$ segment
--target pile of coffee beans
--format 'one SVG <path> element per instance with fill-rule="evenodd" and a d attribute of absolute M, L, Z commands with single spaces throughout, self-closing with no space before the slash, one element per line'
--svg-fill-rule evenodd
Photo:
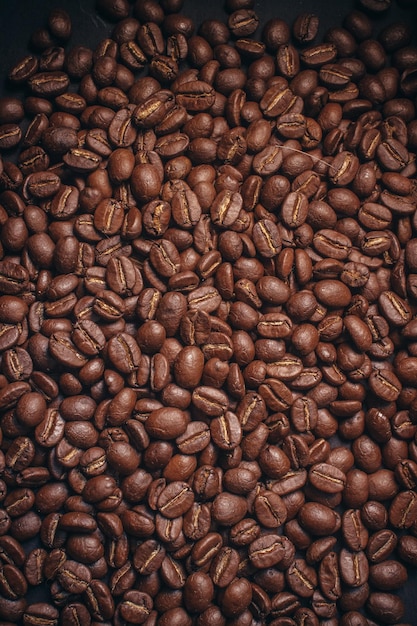
<path fill-rule="evenodd" d="M 65 10 L 54 9 L 8 74 L 11 95 L 0 98 L 0 620 L 2 625 L 45 626 L 370 626 L 401 623 L 406 617 L 400 590 L 417 564 L 417 47 L 413 42 L 413 19 L 375 29 L 375 14 L 390 10 L 390 0 L 364 0 L 318 42 L 319 16 L 302 12 L 291 25 L 277 17 L 261 24 L 252 0 L 225 0 L 225 20 L 207 19 L 198 24 L 182 13 L 182 0 L 98 0 L 98 11 L 114 24 L 98 46 L 71 45 L 72 20 Z"/>

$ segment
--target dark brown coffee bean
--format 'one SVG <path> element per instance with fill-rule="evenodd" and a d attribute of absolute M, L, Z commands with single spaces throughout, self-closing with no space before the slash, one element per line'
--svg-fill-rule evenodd
<path fill-rule="evenodd" d="M 278 479 L 284 477 L 290 468 L 290 460 L 282 449 L 274 445 L 268 445 L 263 448 L 260 455 L 259 462 L 261 468 L 269 477 Z"/>
<path fill-rule="evenodd" d="M 36 623 L 47 624 L 56 624 L 58 619 L 59 613 L 57 609 L 53 606 L 49 604 L 42 602 L 29 604 L 26 608 L 23 617 L 23 623 L 29 625 Z"/>
<path fill-rule="evenodd" d="M 192 401 L 195 406 L 206 415 L 212 417 L 222 417 L 227 410 L 228 406 L 227 395 L 222 391 L 212 387 L 204 386 L 200 386 L 195 388 L 192 394 Z"/>
<path fill-rule="evenodd" d="M 402 170 L 408 162 L 408 152 L 398 140 L 392 138 L 381 142 L 378 146 L 376 153 L 379 160 L 384 169 L 396 172 Z"/>
<path fill-rule="evenodd" d="M 206 500 L 215 496 L 219 491 L 219 474 L 212 466 L 204 465 L 197 469 L 194 475 L 193 486 L 194 491 L 201 500 Z"/>
<path fill-rule="evenodd" d="M 242 198 L 240 194 L 232 192 L 228 190 L 222 190 L 216 197 L 212 205 L 211 212 L 211 217 L 214 223 L 226 228 L 233 224 L 236 220 L 242 207 Z"/>
<path fill-rule="evenodd" d="M 319 570 L 319 584 L 323 594 L 329 601 L 336 601 L 340 598 L 342 593 L 341 589 L 340 574 L 336 552 L 331 551 L 324 555 L 323 559 L 321 560 Z M 327 541 L 323 539 L 317 541 Z M 330 545 L 330 540 L 327 544 Z"/>
<path fill-rule="evenodd" d="M 318 16 L 310 13 L 300 13 L 297 17 L 293 25 L 293 34 L 296 39 L 301 43 L 308 43 L 313 40 L 316 36 L 318 30 L 319 20 Z"/>
<path fill-rule="evenodd" d="M 12 600 L 16 600 L 21 597 L 25 597 L 28 587 L 25 576 L 13 565 L 7 563 L 1 568 L 0 585 L 3 596 Z"/>
<path fill-rule="evenodd" d="M 378 563 L 384 561 L 393 551 L 397 544 L 397 539 L 395 533 L 387 529 L 379 530 L 370 537 L 366 550 L 367 557 L 371 563 Z"/>
<path fill-rule="evenodd" d="M 180 264 L 180 260 L 178 252 L 174 244 L 167 240 L 161 240 L 154 243 L 150 252 L 150 260 L 156 271 L 161 275 L 165 277 L 168 277 L 172 276 L 178 272 Z"/>
<path fill-rule="evenodd" d="M 29 552 L 26 559 L 23 572 L 25 576 L 27 582 L 31 585 L 41 585 L 44 581 L 44 575 L 43 570 L 44 566 L 47 556 L 47 552 L 42 548 L 35 548 Z"/>
<path fill-rule="evenodd" d="M 372 372 L 370 381 L 371 387 L 376 394 L 378 396 L 389 400 L 397 398 L 401 390 L 401 384 L 397 378 L 393 373 L 383 370 L 381 370 Z"/>
<path fill-rule="evenodd" d="M 406 324 L 410 321 L 410 311 L 407 303 L 395 293 L 388 290 L 388 291 L 382 293 L 379 299 L 379 305 L 383 314 L 389 323 L 396 326 L 402 326 Z"/>
<path fill-rule="evenodd" d="M 366 528 L 363 524 L 360 515 L 359 510 L 351 509 L 345 512 L 342 517 L 342 532 L 344 536 L 346 544 L 350 549 L 358 551 L 366 548 L 368 541 L 368 532 Z"/>
<path fill-rule="evenodd" d="M 76 172 L 81 173 L 91 172 L 95 170 L 99 167 L 101 161 L 101 157 L 89 150 L 82 148 L 72 148 L 64 155 L 63 160 L 67 166 Z"/>
<path fill-rule="evenodd" d="M 228 26 L 230 30 L 235 37 L 245 37 L 254 33 L 257 28 L 259 22 L 259 18 L 253 10 L 243 8 L 233 12 L 228 19 Z"/>
<path fill-rule="evenodd" d="M 282 75 L 288 79 L 294 78 L 298 73 L 300 69 L 300 57 L 297 49 L 290 43 L 286 42 L 279 45 L 276 55 L 277 65 Z M 287 103 L 284 110 L 288 109 L 292 102 L 291 93 L 288 89 L 284 91 L 288 92 L 284 96 L 287 101 Z M 282 109 L 280 113 L 284 112 Z"/>
<path fill-rule="evenodd" d="M 17 489 L 13 492 L 7 495 L 4 501 L 4 505 L 5 509 L 9 516 L 13 518 L 18 516 L 23 515 L 29 511 L 32 507 L 34 503 L 34 495 L 32 490 L 21 488 L 22 489 Z"/>
<path fill-rule="evenodd" d="M 77 623 L 77 621 L 88 621 L 91 617 L 89 612 L 87 608 L 83 604 L 76 602 L 72 602 L 63 608 L 63 618 L 70 624 Z"/>
<path fill-rule="evenodd" d="M 331 62 L 335 59 L 337 52 L 336 46 L 331 43 L 326 44 L 319 44 L 315 46 L 310 47 L 304 50 L 300 55 L 303 62 L 309 67 L 318 67 L 323 64 Z"/>
<path fill-rule="evenodd" d="M 249 557 L 252 564 L 259 569 L 267 568 L 278 564 L 284 557 L 284 548 L 279 536 L 272 534 L 254 540 L 249 547 Z"/>
<path fill-rule="evenodd" d="M 394 623 L 401 619 L 404 613 L 404 606 L 402 600 L 397 596 L 393 594 L 379 592 L 375 592 L 370 594 L 367 604 L 367 606 L 373 617 L 386 623 Z"/>
<path fill-rule="evenodd" d="M 261 220 L 256 223 L 253 230 L 253 237 L 254 243 L 260 255 L 267 258 L 273 258 L 281 251 L 281 239 L 277 227 L 271 220 L 265 219 L 266 220 Z"/>
<path fill-rule="evenodd" d="M 60 583 L 65 590 L 71 593 L 81 593 L 85 591 L 91 579 L 91 573 L 87 566 L 72 560 L 66 560 L 64 564 L 58 569 L 57 577 Z"/>
<path fill-rule="evenodd" d="M 257 518 L 262 525 L 263 526 L 269 528 L 276 528 L 285 523 L 287 516 L 287 510 L 281 497 L 277 494 L 271 491 L 266 491 L 256 497 L 254 503 L 254 510 Z"/>
<path fill-rule="evenodd" d="M 317 585 L 317 574 L 313 567 L 309 566 L 303 559 L 296 559 L 286 572 L 286 579 L 290 589 L 300 597 L 310 597 L 312 596 Z"/>
<path fill-rule="evenodd" d="M 171 519 L 185 513 L 192 505 L 194 498 L 192 491 L 187 484 L 180 481 L 174 481 L 162 490 L 158 500 L 158 510 L 166 517 Z"/>
<path fill-rule="evenodd" d="M 203 538 L 196 542 L 192 549 L 191 556 L 191 560 L 197 567 L 201 567 L 210 563 L 215 556 L 219 553 L 222 547 L 223 543 L 220 533 L 210 532 Z"/>
<path fill-rule="evenodd" d="M 400 538 L 398 544 L 398 552 L 401 559 L 406 563 L 414 565 L 416 558 L 416 551 L 417 543 L 414 536 L 409 535 L 405 535 Z"/>
<path fill-rule="evenodd" d="M 342 549 L 339 556 L 339 565 L 341 577 L 344 582 L 354 587 L 358 587 L 367 581 L 369 573 L 369 565 L 366 556 L 362 551 L 356 552 L 351 552 L 345 549 Z"/>
<path fill-rule="evenodd" d="M 232 526 L 242 520 L 247 511 L 247 504 L 245 498 L 229 493 L 225 492 L 218 495 L 213 502 L 212 515 L 213 519 L 218 523 L 225 526 Z"/>
<path fill-rule="evenodd" d="M 152 412 L 146 421 L 145 428 L 149 435 L 155 437 L 165 439 L 174 439 L 184 433 L 186 429 L 188 421 L 187 415 L 179 409 L 165 407 L 152 411 Z"/>
<path fill-rule="evenodd" d="M 146 575 L 156 571 L 159 569 L 165 556 L 165 548 L 155 540 L 149 539 L 136 548 L 133 559 L 133 564 L 136 570 L 142 575 Z"/>
<path fill-rule="evenodd" d="M 336 493 L 341 491 L 344 489 L 346 478 L 344 473 L 337 468 L 326 463 L 320 463 L 312 466 L 309 473 L 309 478 L 312 485 L 316 488 L 327 493 Z"/>
<path fill-rule="evenodd" d="M 374 565 L 370 567 L 370 581 L 373 586 L 383 591 L 391 591 L 404 585 L 407 579 L 407 572 L 404 566 L 397 561 L 393 560 L 386 560 L 385 562 Z"/>
<path fill-rule="evenodd" d="M 180 86 L 176 92 L 176 97 L 177 103 L 184 107 L 188 111 L 197 111 L 197 112 L 206 110 L 210 108 L 214 102 L 214 89 L 206 82 L 197 80 Z"/>
<path fill-rule="evenodd" d="M 414 515 L 414 510 L 417 505 L 414 491 L 410 490 L 408 491 L 400 492 L 394 499 L 390 507 L 389 514 L 389 518 L 392 525 L 396 528 L 408 528 L 412 522 Z"/>
<path fill-rule="evenodd" d="M 340 526 L 341 520 L 337 513 L 333 511 L 328 507 L 319 503 L 312 502 L 308 502 L 301 507 L 299 514 L 299 519 L 300 523 L 307 531 L 319 536 L 331 534 Z"/>
<path fill-rule="evenodd" d="M 38 60 L 35 56 L 31 55 L 26 55 L 17 62 L 9 71 L 8 77 L 11 82 L 16 83 L 23 83 L 36 73 L 38 69 Z"/>
<path fill-rule="evenodd" d="M 221 588 L 227 587 L 235 577 L 237 573 L 240 560 L 238 552 L 232 548 L 227 547 L 221 549 L 212 561 L 210 568 L 210 575 L 215 585 Z"/>
<path fill-rule="evenodd" d="M 209 575 L 203 572 L 193 572 L 188 577 L 184 586 L 184 600 L 186 608 L 191 612 L 201 612 L 207 608 L 214 596 L 214 585 Z"/>
<path fill-rule="evenodd" d="M 122 600 L 118 607 L 120 615 L 123 619 L 129 622 L 139 624 L 145 622 L 147 618 L 150 614 L 153 606 L 152 598 L 148 594 L 134 590 L 124 592 Z"/>
<path fill-rule="evenodd" d="M 210 424 L 210 429 L 212 440 L 221 450 L 233 450 L 240 444 L 242 437 L 242 429 L 238 417 L 233 413 L 227 410 L 225 414 L 213 419 Z"/>

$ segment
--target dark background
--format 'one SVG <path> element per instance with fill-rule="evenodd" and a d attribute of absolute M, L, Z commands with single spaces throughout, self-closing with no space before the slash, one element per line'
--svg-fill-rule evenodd
<path fill-rule="evenodd" d="M 11 91 L 6 79 L 7 73 L 11 66 L 25 55 L 31 33 L 37 28 L 45 26 L 47 16 L 50 9 L 59 7 L 67 10 L 72 17 L 73 33 L 68 45 L 82 44 L 94 48 L 100 40 L 110 35 L 113 25 L 104 19 L 94 10 L 95 0 L 0 0 L 0 96 L 9 93 L 20 95 L 19 89 Z M 300 12 L 307 11 L 317 14 L 320 19 L 320 28 L 316 42 L 320 41 L 328 28 L 342 24 L 344 16 L 354 8 L 360 8 L 354 0 L 256 0 L 255 9 L 260 19 L 259 36 L 266 21 L 272 17 L 279 17 L 291 24 Z M 183 12 L 194 19 L 196 25 L 209 18 L 225 19 L 226 15 L 223 9 L 223 0 L 185 0 Z M 373 16 L 374 28 L 373 37 L 376 37 L 382 28 L 389 23 L 403 21 L 411 25 L 414 30 L 414 43 L 417 44 L 417 9 L 407 10 L 402 8 L 393 0 L 393 5 L 387 12 Z M 411 571 L 407 586 L 399 592 L 406 603 L 407 611 L 403 621 L 413 626 L 417 626 L 417 571 Z"/>

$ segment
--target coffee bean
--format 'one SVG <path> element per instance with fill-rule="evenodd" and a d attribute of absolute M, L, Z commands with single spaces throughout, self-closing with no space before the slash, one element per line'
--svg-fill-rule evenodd
<path fill-rule="evenodd" d="M 58 569 L 57 577 L 60 583 L 65 590 L 71 593 L 81 593 L 85 591 L 91 579 L 91 574 L 89 569 L 84 565 L 75 561 L 70 560 L 66 560 L 64 564 Z"/>
<path fill-rule="evenodd" d="M 296 559 L 293 564 L 288 569 L 286 573 L 286 579 L 291 590 L 299 596 L 302 597 L 311 597 L 317 584 L 317 575 L 314 569 L 301 559 Z"/>
<path fill-rule="evenodd" d="M 298 15 L 293 25 L 293 33 L 295 38 L 301 43 L 307 43 L 311 41 L 316 37 L 318 29 L 319 21 L 318 16 L 312 14 L 306 13 L 302 13 Z"/>
<path fill-rule="evenodd" d="M 370 571 L 370 583 L 380 590 L 391 590 L 397 586 L 399 588 L 406 582 L 407 576 L 407 572 L 404 566 L 401 565 L 398 561 L 392 560 L 387 560 L 383 563 L 371 566 Z"/>
<path fill-rule="evenodd" d="M 192 491 L 187 484 L 180 481 L 174 481 L 162 490 L 158 498 L 158 508 L 161 513 L 170 519 L 183 514 L 189 509 L 193 502 L 194 497 Z"/>
<path fill-rule="evenodd" d="M 375 592 L 370 594 L 367 604 L 367 606 L 372 615 L 377 619 L 382 619 L 386 623 L 395 623 L 397 620 L 402 618 L 404 611 L 403 601 L 397 596 L 393 594 L 379 592 Z"/>
<path fill-rule="evenodd" d="M 277 564 L 284 558 L 284 549 L 279 536 L 271 534 L 254 540 L 250 545 L 249 550 L 249 557 L 252 564 L 259 569 L 267 568 Z"/>
<path fill-rule="evenodd" d="M 391 530 L 385 529 L 387 530 L 380 530 L 374 533 L 369 539 L 366 551 L 368 558 L 371 563 L 378 563 L 386 559 L 391 554 L 397 543 L 396 535 Z"/>
<path fill-rule="evenodd" d="M 299 515 L 300 524 L 308 531 L 320 536 L 331 534 L 340 526 L 340 520 L 339 516 L 325 505 L 312 502 L 308 502 L 301 507 Z"/>
<path fill-rule="evenodd" d="M 221 588 L 227 587 L 237 574 L 240 559 L 237 551 L 232 548 L 226 547 L 228 548 L 222 548 L 213 560 L 210 569 L 210 574 L 214 584 Z"/>
<path fill-rule="evenodd" d="M 410 526 L 410 522 L 413 517 L 413 513 L 415 505 L 415 495 L 414 491 L 410 490 L 408 491 L 401 492 L 394 498 L 389 511 L 389 517 L 392 525 L 397 528 L 407 528 Z"/>
<path fill-rule="evenodd" d="M 208 533 L 205 537 L 197 541 L 195 545 L 192 549 L 191 556 L 192 561 L 197 567 L 201 567 L 203 565 L 209 564 L 214 557 L 218 554 L 222 547 L 223 542 L 220 533 Z"/>
<path fill-rule="evenodd" d="M 343 581 L 348 584 L 354 587 L 357 587 L 363 584 L 367 581 L 369 573 L 369 566 L 365 554 L 361 551 L 354 553 L 344 549 L 340 552 L 339 561 L 340 572 Z"/>
<path fill-rule="evenodd" d="M 344 473 L 337 468 L 326 463 L 320 463 L 312 466 L 309 473 L 309 478 L 314 487 L 327 493 L 336 493 L 344 489 L 346 479 Z"/>
<path fill-rule="evenodd" d="M 184 601 L 187 609 L 191 612 L 200 612 L 206 609 L 210 603 L 214 595 L 214 585 L 209 575 L 202 572 L 195 572 L 189 575 L 184 586 Z"/>
<path fill-rule="evenodd" d="M 126 592 L 123 596 L 122 602 L 120 603 L 119 608 L 120 616 L 124 619 L 131 622 L 138 623 L 144 622 L 151 612 L 153 605 L 152 597 L 147 594 L 139 591 L 132 590 Z"/>
<path fill-rule="evenodd" d="M 223 392 L 212 387 L 204 386 L 200 386 L 195 388 L 192 395 L 192 400 L 197 409 L 203 412 L 203 414 L 213 417 L 222 417 L 226 411 L 228 406 L 227 397 Z"/>
<path fill-rule="evenodd" d="M 208 465 L 204 465 L 197 469 L 194 475 L 193 488 L 195 492 L 199 497 L 200 499 L 205 500 L 209 499 L 215 496 L 220 491 L 219 475 L 217 471 L 212 467 Z"/>
<path fill-rule="evenodd" d="M 260 523 L 264 526 L 270 528 L 275 528 L 282 525 L 286 521 L 287 515 L 287 511 L 284 503 L 278 494 L 267 491 L 262 494 L 260 494 L 255 498 L 254 505 L 255 514 Z"/>
<path fill-rule="evenodd" d="M 324 556 L 320 563 L 319 572 L 319 584 L 323 594 L 329 601 L 336 601 L 342 596 L 340 574 L 337 556 L 335 552 L 331 551 L 324 555 Z M 321 542 L 326 540 L 317 540 Z"/>
<path fill-rule="evenodd" d="M 135 551 L 133 559 L 133 565 L 138 572 L 143 575 L 149 574 L 158 570 L 162 563 L 165 554 L 165 550 L 159 543 L 154 540 L 147 540 L 140 545 Z"/>

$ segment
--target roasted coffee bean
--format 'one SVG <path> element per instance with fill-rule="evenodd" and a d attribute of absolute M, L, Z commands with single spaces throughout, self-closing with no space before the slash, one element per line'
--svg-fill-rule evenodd
<path fill-rule="evenodd" d="M 313 502 L 308 502 L 302 506 L 299 513 L 299 519 L 300 523 L 307 531 L 320 536 L 331 534 L 340 527 L 340 520 L 339 515 L 325 505 Z"/>
<path fill-rule="evenodd" d="M 412 520 L 414 516 L 414 510 L 416 505 L 415 496 L 415 492 L 411 490 L 407 491 L 401 492 L 393 499 L 389 512 L 389 518 L 392 525 L 397 528 L 409 528 L 412 523 Z"/>
<path fill-rule="evenodd" d="M 162 490 L 157 501 L 158 510 L 166 517 L 171 519 L 185 513 L 192 505 L 194 498 L 193 493 L 187 484 L 180 481 L 174 481 Z"/>
<path fill-rule="evenodd" d="M 299 596 L 304 598 L 307 597 L 311 597 L 317 584 L 317 576 L 316 571 L 303 560 L 301 559 L 296 559 L 286 572 L 286 580 L 291 590 Z"/>
<path fill-rule="evenodd" d="M 309 479 L 312 485 L 316 488 L 327 493 L 335 493 L 343 491 L 346 482 L 346 478 L 343 472 L 337 468 L 326 463 L 319 463 L 312 466 L 309 473 Z"/>
<path fill-rule="evenodd" d="M 195 407 L 204 414 L 211 417 L 222 417 L 227 410 L 228 406 L 227 397 L 224 392 L 215 388 L 206 386 L 200 386 L 195 388 L 192 394 L 192 401 Z"/>
<path fill-rule="evenodd" d="M 221 588 L 227 587 L 237 574 L 240 560 L 238 552 L 232 548 L 227 547 L 221 549 L 212 561 L 210 568 L 210 574 L 214 584 Z"/>
<path fill-rule="evenodd" d="M 64 564 L 58 569 L 57 577 L 60 583 L 65 590 L 71 593 L 81 593 L 86 590 L 91 579 L 91 573 L 87 566 L 72 560 L 66 560 Z"/>
<path fill-rule="evenodd" d="M 417 543 L 414 536 L 409 535 L 405 535 L 400 538 L 398 544 L 398 552 L 401 559 L 406 563 L 413 565 L 415 564 L 416 556 L 416 551 Z"/>
<path fill-rule="evenodd" d="M 369 565 L 366 556 L 362 551 L 356 552 L 351 552 L 345 549 L 342 549 L 339 556 L 339 567 L 342 580 L 353 587 L 358 587 L 367 582 L 369 571 Z"/>
<path fill-rule="evenodd" d="M 118 608 L 121 617 L 129 622 L 138 623 L 144 623 L 151 612 L 153 605 L 152 597 L 147 594 L 139 591 L 131 590 L 125 592 Z"/>
<path fill-rule="evenodd" d="M 394 623 L 401 619 L 404 613 L 404 606 L 402 600 L 397 596 L 393 594 L 380 592 L 375 592 L 370 594 L 369 598 L 367 602 L 367 607 L 373 617 L 386 623 Z"/>
<path fill-rule="evenodd" d="M 284 503 L 277 493 L 265 491 L 264 493 L 257 496 L 254 502 L 254 507 L 256 516 L 263 526 L 274 528 L 283 524 L 287 517 L 287 511 Z"/>
<path fill-rule="evenodd" d="M 359 511 L 354 509 L 351 509 L 346 511 L 342 517 L 342 531 L 347 545 L 350 549 L 358 551 L 366 548 L 368 541 L 368 532 L 361 519 Z"/>
<path fill-rule="evenodd" d="M 278 564 L 284 557 L 285 551 L 281 539 L 278 535 L 270 534 L 255 540 L 250 544 L 248 554 L 249 552 L 249 558 L 252 564 L 259 569 L 265 569 Z"/>
<path fill-rule="evenodd" d="M 158 570 L 160 567 L 165 556 L 165 549 L 156 540 L 147 540 L 137 547 L 134 553 L 133 564 L 136 570 L 142 575 L 147 575 Z"/>
<path fill-rule="evenodd" d="M 210 563 L 213 558 L 218 554 L 222 547 L 223 543 L 221 535 L 218 533 L 208 533 L 205 537 L 196 542 L 191 551 L 191 561 L 198 567 L 200 567 Z"/>
<path fill-rule="evenodd" d="M 311 41 L 316 37 L 318 29 L 319 22 L 319 18 L 315 14 L 302 13 L 298 15 L 293 25 L 293 33 L 295 38 L 301 43 L 307 43 Z"/>
<path fill-rule="evenodd" d="M 390 530 L 387 529 L 383 530 L 376 531 L 370 538 L 366 550 L 367 557 L 371 563 L 378 563 L 384 561 L 393 551 L 397 544 L 397 539 L 395 533 Z"/>
<path fill-rule="evenodd" d="M 179 409 L 165 407 L 167 408 L 154 409 L 145 423 L 145 428 L 149 435 L 155 437 L 165 439 L 174 439 L 184 433 L 186 429 L 188 421 L 187 416 L 184 412 Z"/>
<path fill-rule="evenodd" d="M 213 419 L 210 426 L 210 430 L 213 441 L 221 450 L 233 450 L 238 446 L 242 438 L 242 430 L 238 419 L 236 415 L 230 411 L 226 411 L 226 413 Z"/>
<path fill-rule="evenodd" d="M 392 590 L 396 587 L 399 588 L 404 585 L 407 579 L 407 573 L 406 568 L 397 561 L 393 560 L 387 560 L 384 562 L 370 567 L 370 583 L 375 587 L 383 591 L 386 590 Z"/>

